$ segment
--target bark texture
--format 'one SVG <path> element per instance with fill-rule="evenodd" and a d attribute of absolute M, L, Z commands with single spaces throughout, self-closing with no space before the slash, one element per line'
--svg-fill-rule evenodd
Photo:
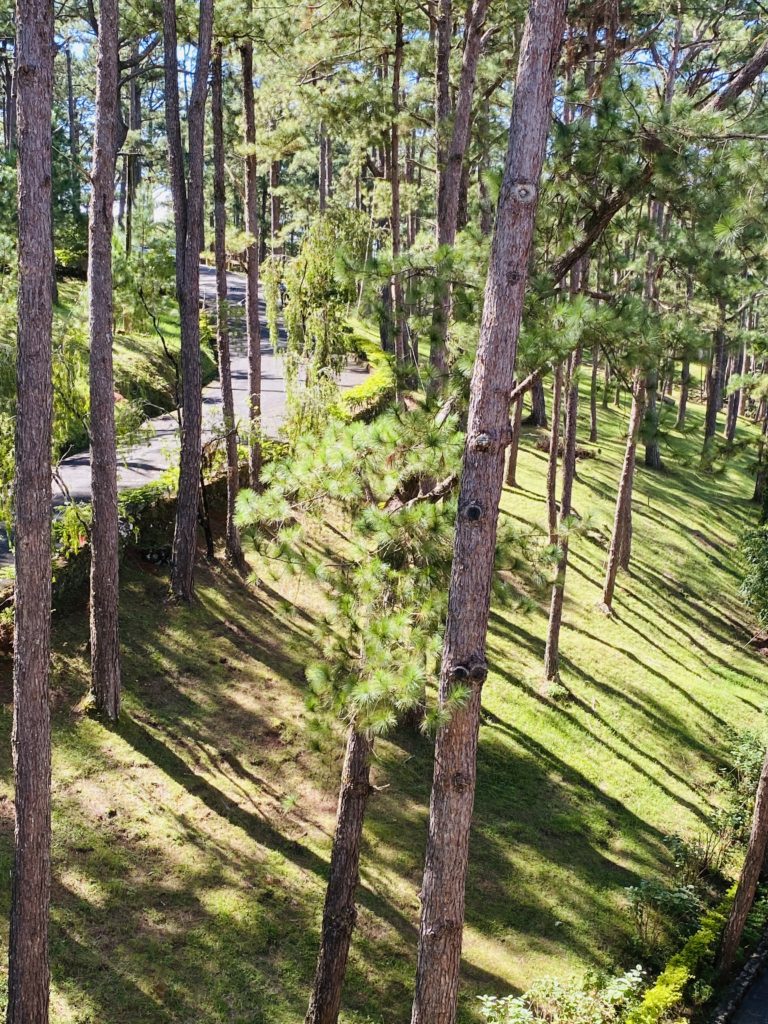
<path fill-rule="evenodd" d="M 119 719 L 121 692 L 119 638 L 119 534 L 113 362 L 113 304 L 112 249 L 114 186 L 118 144 L 119 58 L 119 23 L 118 0 L 101 0 L 98 17 L 98 45 L 95 124 L 89 212 L 88 260 L 91 479 L 92 505 L 90 591 L 91 686 L 95 709 L 111 721 Z"/>
<path fill-rule="evenodd" d="M 645 390 L 642 376 L 636 375 L 625 454 L 618 488 L 614 522 L 602 598 L 603 607 L 607 610 L 611 610 L 617 574 L 619 567 L 627 568 L 629 560 L 629 539 L 631 535 L 631 507 L 637 443 L 644 412 Z M 627 562 L 621 561 L 623 556 Z"/>
<path fill-rule="evenodd" d="M 225 440 L 227 487 L 226 514 L 226 546 L 228 560 L 242 574 L 246 569 L 239 533 L 235 521 L 236 502 L 239 486 L 238 437 L 234 413 L 228 316 L 228 294 L 226 264 L 226 202 L 222 88 L 222 45 L 217 43 L 212 64 L 212 120 L 214 171 L 214 237 L 217 303 L 217 341 L 219 376 L 221 389 Z"/>
<path fill-rule="evenodd" d="M 329 878 L 324 907 L 320 948 L 313 988 L 305 1020 L 306 1024 L 333 1024 L 337 1021 L 350 944 L 356 918 L 355 895 L 359 879 L 359 864 L 364 818 L 370 792 L 370 759 L 373 743 L 370 737 L 357 731 L 353 724 L 349 729 L 338 804 Z"/>
<path fill-rule="evenodd" d="M 241 49 L 243 84 L 243 109 L 245 125 L 246 150 L 245 163 L 245 227 L 251 239 L 246 252 L 246 328 L 249 374 L 249 481 L 252 488 L 256 489 L 260 486 L 261 468 L 260 420 L 261 416 L 261 336 L 258 293 L 259 285 L 259 245 L 258 190 L 253 72 L 253 44 L 249 40 Z"/>
<path fill-rule="evenodd" d="M 676 429 L 683 430 L 685 426 L 690 384 L 690 362 L 687 356 L 682 359 L 680 396 L 678 408 L 678 413 L 676 421 Z"/>
<path fill-rule="evenodd" d="M 16 11 L 18 95 L 18 317 L 15 509 L 16 558 L 14 661 L 14 714 L 12 742 L 15 785 L 15 853 L 11 897 L 7 1024 L 47 1024 L 49 1003 L 48 921 L 50 896 L 51 772 L 49 689 L 51 573 L 50 547 L 51 487 L 52 363 L 51 353 L 53 253 L 51 227 L 51 124 L 54 46 L 53 5 L 46 0 L 25 0 Z"/>
<path fill-rule="evenodd" d="M 552 421 L 546 485 L 548 513 L 549 544 L 557 544 L 557 507 L 556 490 L 558 455 L 559 449 L 563 375 L 562 363 L 558 363 L 555 370 L 553 389 Z"/>
<path fill-rule="evenodd" d="M 571 356 L 566 395 L 566 421 L 563 451 L 562 484 L 557 542 L 561 552 L 557 575 L 552 590 L 549 620 L 545 650 L 544 669 L 546 678 L 551 680 L 557 677 L 559 666 L 559 645 L 565 584 L 568 562 L 569 544 L 567 521 L 571 514 L 572 492 L 576 469 L 576 449 L 578 406 L 578 378 L 582 352 L 578 347 Z"/>
<path fill-rule="evenodd" d="M 719 326 L 715 331 L 711 362 L 708 368 L 707 377 L 707 400 L 706 404 L 704 440 L 705 444 L 715 435 L 717 427 L 717 416 L 721 405 L 725 357 L 725 333 L 723 327 Z"/>
<path fill-rule="evenodd" d="M 522 411 L 524 398 L 521 393 L 514 401 L 514 413 L 512 421 L 512 437 L 508 448 L 506 477 L 505 482 L 507 487 L 514 488 L 517 486 L 516 476 L 522 420 Z"/>
<path fill-rule="evenodd" d="M 180 310 L 182 406 L 180 469 L 171 574 L 171 589 L 177 600 L 188 601 L 192 598 L 200 490 L 202 426 L 202 387 L 200 362 L 199 295 L 199 257 L 203 242 L 205 110 L 210 59 L 214 0 L 201 0 L 200 7 L 197 60 L 187 116 L 188 130 L 188 182 L 185 178 L 179 115 L 175 0 L 164 0 L 163 13 L 166 118 L 177 241 L 177 291 Z"/>
<path fill-rule="evenodd" d="M 395 12 L 395 47 L 393 65 L 391 93 L 393 109 L 393 117 L 390 136 L 391 220 L 391 236 L 393 265 L 393 272 L 391 280 L 391 298 L 395 357 L 397 365 L 402 365 L 405 359 L 405 322 L 403 304 L 403 291 L 401 274 L 397 265 L 401 251 L 400 161 L 400 137 L 399 120 L 401 75 L 404 45 L 402 13 L 399 8 Z"/>
<path fill-rule="evenodd" d="M 719 957 L 719 967 L 721 972 L 727 972 L 731 966 L 739 945 L 748 914 L 752 907 L 768 847 L 768 753 L 766 753 L 758 785 L 751 833 L 745 860 L 741 872 L 735 899 L 728 922 L 725 929 Z"/>
<path fill-rule="evenodd" d="M 454 1024 L 458 991 L 469 837 L 476 779 L 476 754 L 482 686 L 487 674 L 485 650 L 498 515 L 508 431 L 509 403 L 532 241 L 539 182 L 549 124 L 554 75 L 564 24 L 565 0 L 532 0 L 521 44 L 507 154 L 492 245 L 478 350 L 473 373 L 449 593 L 448 612 L 439 685 L 440 700 L 445 703 L 458 683 L 469 687 L 468 699 L 437 733 L 427 848 L 422 889 L 422 907 L 412 1024 Z"/>

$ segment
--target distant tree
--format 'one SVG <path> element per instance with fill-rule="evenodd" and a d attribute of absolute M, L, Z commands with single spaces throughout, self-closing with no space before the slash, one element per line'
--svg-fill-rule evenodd
<path fill-rule="evenodd" d="M 119 23 L 118 0 L 101 0 L 98 15 L 98 49 L 95 121 L 89 214 L 88 300 L 89 304 L 91 490 L 92 500 L 90 606 L 91 686 L 96 709 L 112 721 L 118 720 L 120 706 L 119 595 L 119 536 L 113 357 L 113 301 L 112 242 L 115 178 L 118 145 L 119 59 Z"/>
<path fill-rule="evenodd" d="M 199 260 L 203 237 L 205 108 L 208 83 L 213 17 L 213 0 L 201 0 L 196 63 L 187 117 L 189 143 L 188 174 L 187 178 L 182 141 L 178 89 L 176 0 L 163 0 L 165 110 L 176 239 L 176 277 L 181 326 L 181 379 L 182 395 L 181 450 L 171 578 L 171 590 L 178 600 L 189 601 L 193 595 L 202 450 L 202 388 L 200 362 L 199 287 Z"/>
<path fill-rule="evenodd" d="M 51 126 L 53 84 L 54 30 L 53 6 L 46 0 L 28 0 L 18 7 L 16 49 L 18 120 L 18 256 L 19 280 L 17 305 L 15 534 L 16 546 L 13 757 L 15 784 L 15 855 L 11 894 L 7 1024 L 47 1024 L 49 1005 L 48 925 L 50 894 L 51 788 L 51 753 L 49 701 L 51 574 L 50 544 L 51 526 L 52 342 L 52 282 L 54 271 L 51 224 L 52 139 Z"/>

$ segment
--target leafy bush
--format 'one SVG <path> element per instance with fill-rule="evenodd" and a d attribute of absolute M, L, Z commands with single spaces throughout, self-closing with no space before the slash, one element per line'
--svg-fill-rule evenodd
<path fill-rule="evenodd" d="M 695 927 L 702 910 L 702 901 L 692 885 L 681 885 L 667 886 L 656 880 L 642 880 L 637 886 L 627 888 L 627 899 L 634 922 L 639 946 L 644 955 L 649 956 L 663 947 L 670 937 L 688 934 Z"/>
<path fill-rule="evenodd" d="M 481 1011 L 487 1024 L 609 1024 L 614 1021 L 637 1001 L 644 982 L 644 972 L 639 965 L 621 976 L 607 978 L 589 974 L 582 982 L 543 978 L 521 996 L 500 998 L 486 995 L 480 997 Z"/>
<path fill-rule="evenodd" d="M 747 532 L 742 540 L 742 551 L 746 567 L 746 571 L 741 588 L 741 592 L 750 608 L 754 611 L 760 624 L 764 626 L 768 623 L 768 523 Z"/>
<path fill-rule="evenodd" d="M 734 886 L 717 907 L 705 914 L 698 929 L 686 942 L 680 951 L 672 957 L 654 985 L 649 988 L 638 1005 L 630 1011 L 626 1019 L 626 1024 L 656 1024 L 667 1019 L 668 1015 L 682 1003 L 688 987 L 701 978 L 705 970 L 712 965 L 720 936 L 729 915 L 735 893 Z"/>

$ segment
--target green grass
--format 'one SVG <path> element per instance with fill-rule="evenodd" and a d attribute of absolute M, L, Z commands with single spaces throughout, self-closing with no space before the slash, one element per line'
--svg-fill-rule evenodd
<path fill-rule="evenodd" d="M 319 751 L 310 745 L 302 700 L 304 664 L 316 655 L 310 633 L 320 607 L 316 594 L 295 579 L 249 594 L 225 568 L 200 565 L 197 603 L 188 610 L 165 605 L 166 577 L 135 559 L 125 565 L 121 615 L 125 652 L 125 715 L 119 728 L 111 732 L 85 715 L 87 622 L 81 609 L 57 617 L 53 684 L 54 756 L 53 1021 L 57 1024 L 167 1022 L 300 1024 L 311 982 L 334 817 L 341 748 Z M 635 964 L 624 887 L 670 871 L 665 835 L 698 830 L 717 799 L 715 790 L 733 731 L 755 724 L 768 695 L 768 666 L 749 644 L 749 620 L 739 599 L 738 537 L 755 516 L 745 454 L 715 478 L 700 477 L 695 467 L 699 439 L 670 435 L 677 457 L 665 447 L 665 473 L 637 472 L 633 570 L 620 576 L 613 619 L 596 611 L 628 409 L 600 411 L 598 458 L 581 461 L 573 504 L 595 527 L 572 541 L 562 641 L 562 685 L 552 691 L 541 680 L 547 599 L 530 614 L 493 610 L 488 645 L 491 672 L 485 693 L 468 892 L 461 1021 L 475 1021 L 477 993 L 518 991 L 538 977 Z M 376 786 L 364 843 L 359 917 L 344 1000 L 344 1024 L 398 1024 L 409 1017 L 431 766 L 429 743 L 405 730 L 378 748 L 373 771 Z M 531 430 L 523 439 L 516 490 L 504 492 L 502 516 L 543 527 L 545 459 Z M 3 734 L 0 869 L 8 880 L 12 845 L 10 754 L 10 663 L 0 662 Z M 690 420 L 700 428 L 703 411 L 694 406 Z M 0 894 L 7 913 L 8 881 Z"/>

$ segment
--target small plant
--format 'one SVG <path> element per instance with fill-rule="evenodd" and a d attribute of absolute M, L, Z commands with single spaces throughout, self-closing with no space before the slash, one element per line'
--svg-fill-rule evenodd
<path fill-rule="evenodd" d="M 641 881 L 637 886 L 627 888 L 627 898 L 635 926 L 639 949 L 646 955 L 653 955 L 665 946 L 670 938 L 688 934 L 695 928 L 703 907 L 701 898 L 692 885 L 680 885 L 669 887 L 654 879 Z"/>

